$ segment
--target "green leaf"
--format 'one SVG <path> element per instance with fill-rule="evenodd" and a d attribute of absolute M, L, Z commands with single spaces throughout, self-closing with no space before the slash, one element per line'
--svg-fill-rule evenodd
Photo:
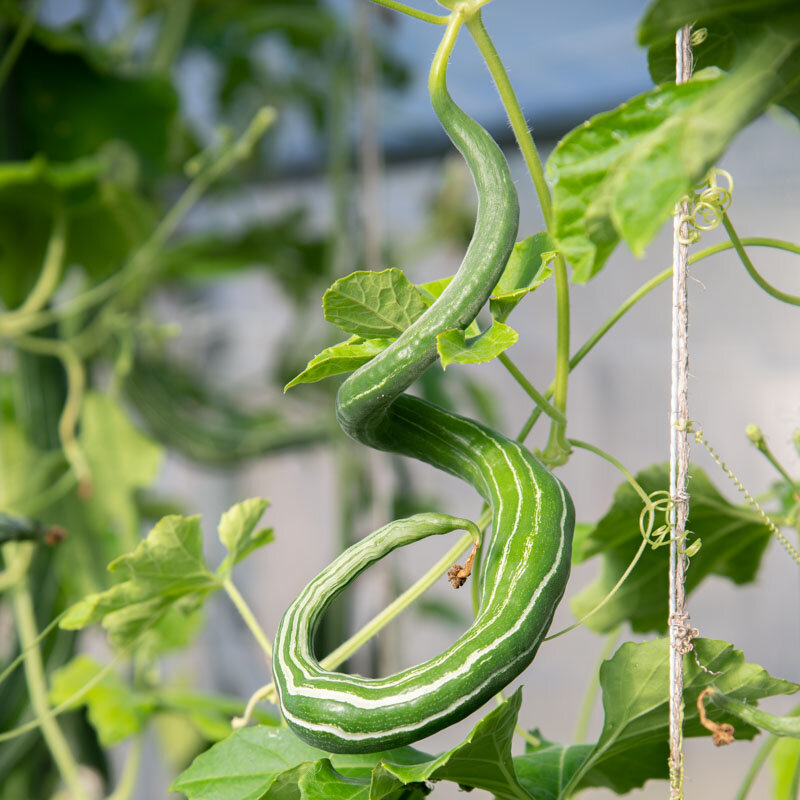
<path fill-rule="evenodd" d="M 434 759 L 414 765 L 402 766 L 384 762 L 377 766 L 373 774 L 373 785 L 378 784 L 383 792 L 392 786 L 390 776 L 394 776 L 400 785 L 417 782 L 448 780 L 467 787 L 482 789 L 493 793 L 499 797 L 527 797 L 526 793 L 516 778 L 511 753 L 511 743 L 521 703 L 521 690 L 517 689 L 507 701 L 484 717 L 461 744 Z"/>
<path fill-rule="evenodd" d="M 649 778 L 666 778 L 669 722 L 669 641 L 665 638 L 643 643 L 627 643 L 621 646 L 612 658 L 601 665 L 600 678 L 605 716 L 603 730 L 597 744 L 569 781 L 566 793 L 583 787 L 610 785 L 604 780 L 612 780 L 625 791 L 641 785 Z M 685 736 L 710 736 L 709 732 L 699 724 L 696 700 L 702 689 L 711 684 L 730 696 L 750 702 L 775 695 L 792 694 L 800 690 L 800 685 L 772 677 L 760 666 L 746 662 L 742 653 L 725 641 L 697 638 L 694 643 L 698 660 L 710 673 L 698 668 L 693 653 L 684 657 Z M 736 731 L 737 739 L 751 739 L 758 731 L 740 723 Z M 734 718 L 714 712 L 713 717 L 718 722 L 737 722 Z"/>
<path fill-rule="evenodd" d="M 102 157 L 80 159 L 62 164 L 53 164 L 38 156 L 28 161 L 0 164 L 0 297 L 9 308 L 17 307 L 24 299 L 36 281 L 54 224 L 56 208 L 63 209 L 66 217 L 66 249 L 64 260 L 65 265 L 79 264 L 94 278 L 104 278 L 116 271 L 131 249 L 138 245 L 152 228 L 153 216 L 149 205 L 129 187 L 112 179 L 109 160 Z"/>
<path fill-rule="evenodd" d="M 229 574 L 233 566 L 240 562 L 256 549 L 274 540 L 273 528 L 255 530 L 257 524 L 269 504 L 268 500 L 261 498 L 252 498 L 237 504 L 223 514 L 218 527 L 219 539 L 229 551 L 216 573 L 224 577 Z"/>
<path fill-rule="evenodd" d="M 92 498 L 101 508 L 116 530 L 121 531 L 128 542 L 135 542 L 139 535 L 139 519 L 135 496 L 136 490 L 149 485 L 155 479 L 163 458 L 163 450 L 154 440 L 137 430 L 116 400 L 109 395 L 89 391 L 83 401 L 79 441 L 90 468 L 92 483 Z"/>
<path fill-rule="evenodd" d="M 694 3 L 684 0 L 662 0 L 652 4 L 641 21 L 638 33 L 640 44 L 648 47 L 648 63 L 654 82 L 674 81 L 675 71 L 674 31 L 686 24 L 691 24 L 694 30 L 705 29 L 705 39 L 693 46 L 694 70 L 715 66 L 728 71 L 747 55 L 767 25 L 778 29 L 798 24 L 791 13 L 797 9 L 795 0 L 752 0 L 732 2 L 728 0 L 704 0 Z M 780 70 L 788 88 L 773 100 L 796 116 L 800 116 L 800 88 L 797 81 L 800 70 L 800 54 L 796 51 Z"/>
<path fill-rule="evenodd" d="M 35 41 L 28 42 L 14 68 L 15 88 L 21 98 L 15 121 L 25 157 L 40 152 L 53 159 L 65 161 L 97 151 L 109 141 L 123 141 L 133 149 L 148 169 L 154 172 L 165 168 L 178 104 L 177 95 L 168 77 L 152 74 L 126 75 L 96 50 L 92 52 L 69 38 L 48 31 L 46 47 Z M 131 124 L 135 119 L 147 124 Z"/>
<path fill-rule="evenodd" d="M 300 383 L 316 382 L 330 376 L 352 371 L 366 363 L 388 347 L 392 339 L 365 339 L 355 336 L 348 340 L 337 344 L 325 349 L 308 362 L 306 368 L 286 385 L 284 392 Z"/>
<path fill-rule="evenodd" d="M 437 349 L 444 370 L 451 363 L 471 364 L 490 361 L 518 341 L 518 333 L 514 330 L 501 322 L 494 320 L 490 328 L 474 337 L 467 338 L 467 333 L 459 329 L 444 331 L 437 336 Z"/>
<path fill-rule="evenodd" d="M 103 677 L 68 708 L 77 708 L 83 705 L 87 706 L 89 720 L 96 731 L 101 744 L 105 747 L 110 747 L 140 732 L 154 709 L 154 704 L 144 696 L 138 694 L 113 671 L 109 671 Z M 50 701 L 54 706 L 66 701 L 92 681 L 105 668 L 86 655 L 78 655 L 51 675 Z"/>
<path fill-rule="evenodd" d="M 59 625 L 66 629 L 80 629 L 99 620 L 108 631 L 112 643 L 121 648 L 131 645 L 145 632 L 162 619 L 169 610 L 176 607 L 192 610 L 221 585 L 221 580 L 207 569 L 202 552 L 203 537 L 198 516 L 186 518 L 176 515 L 163 518 L 131 554 L 119 557 L 108 568 L 124 577 L 124 581 L 103 592 L 90 595 L 71 607 Z"/>
<path fill-rule="evenodd" d="M 342 330 L 364 338 L 395 338 L 424 313 L 426 306 L 418 290 L 398 268 L 391 268 L 380 272 L 358 271 L 337 281 L 328 289 L 323 298 L 324 317 Z"/>
<path fill-rule="evenodd" d="M 211 798 L 215 800 L 261 800 L 279 775 L 306 762 L 314 762 L 326 757 L 325 753 L 304 743 L 286 728 L 256 726 L 239 730 L 197 757 L 193 762 L 173 783 L 169 790 L 185 794 L 189 800 L 197 800 Z"/>
<path fill-rule="evenodd" d="M 541 746 L 513 759 L 514 767 L 519 781 L 529 794 L 537 800 L 559 800 L 568 782 L 593 749 L 593 745 L 579 745 L 567 746 L 543 740 Z"/>
<path fill-rule="evenodd" d="M 729 503 L 716 489 L 702 470 L 694 468 L 690 471 L 689 490 L 691 496 L 687 546 L 700 539 L 703 547 L 692 559 L 687 575 L 686 589 L 689 594 L 709 575 L 720 575 L 739 585 L 754 580 L 763 554 L 771 535 L 759 518 L 746 509 Z M 571 600 L 572 611 L 579 617 L 591 611 L 617 583 L 642 542 L 638 524 L 643 502 L 627 482 L 617 488 L 612 506 L 584 541 L 581 551 L 582 560 L 602 554 L 601 577 Z M 627 620 L 635 632 L 665 631 L 667 616 L 668 547 L 653 549 L 647 546 L 633 571 L 614 596 L 584 624 L 595 631 L 607 632 Z M 655 465 L 635 476 L 647 494 L 668 488 L 668 465 Z M 663 522 L 663 516 L 655 520 L 656 527 Z"/>
<path fill-rule="evenodd" d="M 319 281 L 327 276 L 329 260 L 325 257 L 327 244 L 323 237 L 309 233 L 306 215 L 301 208 L 289 212 L 276 219 L 262 220 L 242 230 L 194 234 L 168 246 L 159 256 L 158 273 L 168 279 L 176 279 L 180 281 L 217 279 L 250 268 L 265 270 L 278 281 L 284 292 L 298 304 L 302 304 L 316 288 Z"/>
<path fill-rule="evenodd" d="M 512 311 L 525 295 L 535 290 L 552 275 L 552 269 L 546 265 L 555 256 L 553 243 L 547 232 L 541 232 L 516 243 L 503 273 L 490 298 L 490 307 L 493 318 L 500 322 L 505 322 Z"/>
<path fill-rule="evenodd" d="M 609 217 L 609 185 L 638 147 L 648 147 L 647 138 L 681 115 L 705 94 L 713 84 L 706 75 L 702 80 L 699 76 L 683 86 L 664 85 L 633 98 L 612 111 L 601 113 L 566 135 L 557 145 L 547 162 L 547 174 L 553 190 L 553 221 L 556 246 L 573 267 L 572 280 L 578 283 L 586 282 L 600 270 L 619 241 L 619 232 Z M 654 212 L 654 203 L 637 191 L 630 201 L 643 203 L 648 212 Z M 670 169 L 655 182 L 674 181 L 675 171 Z"/>

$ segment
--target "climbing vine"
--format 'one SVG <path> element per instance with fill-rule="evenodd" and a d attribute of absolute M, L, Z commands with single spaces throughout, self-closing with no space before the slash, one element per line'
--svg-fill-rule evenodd
<path fill-rule="evenodd" d="M 694 628 L 684 605 L 667 604 L 668 549 L 680 560 L 680 590 L 688 596 L 711 575 L 744 584 L 756 580 L 765 550 L 777 541 L 787 572 L 800 568 L 800 481 L 777 459 L 757 424 L 744 433 L 776 472 L 776 484 L 754 495 L 689 416 L 673 414 L 672 429 L 711 456 L 706 469 L 693 461 L 677 490 L 664 462 L 632 474 L 612 453 L 573 435 L 569 413 L 570 375 L 640 300 L 673 275 L 673 267 L 650 277 L 578 348 L 571 339 L 571 297 L 603 269 L 620 241 L 638 255 L 661 257 L 651 241 L 671 217 L 687 269 L 731 249 L 755 284 L 775 301 L 798 307 L 800 298 L 766 280 L 752 259 L 766 248 L 800 256 L 800 244 L 737 233 L 733 176 L 716 165 L 738 132 L 773 105 L 797 117 L 800 105 L 800 14 L 790 0 L 749 4 L 654 0 L 638 25 L 655 87 L 567 132 L 544 163 L 482 12 L 492 0 L 441 0 L 438 14 L 392 0 L 373 2 L 443 34 L 429 73 L 430 98 L 438 120 L 469 169 L 480 203 L 458 272 L 416 285 L 401 268 L 339 269 L 346 241 L 325 249 L 287 218 L 236 243 L 180 238 L 181 225 L 197 202 L 253 155 L 283 113 L 274 107 L 254 108 L 246 126 L 182 153 L 183 193 L 156 213 L 150 200 L 160 187 L 137 184 L 129 150 L 49 155 L 48 130 L 37 131 L 40 150 L 0 165 L 0 195 L 13 198 L 40 236 L 29 251 L 11 247 L 0 279 L 1 421 L 0 589 L 14 625 L 15 643 L 0 672 L 0 770 L 6 770 L 1 799 L 33 792 L 37 776 L 15 749 L 34 741 L 46 776 L 40 796 L 91 797 L 80 764 L 108 772 L 103 749 L 131 739 L 128 760 L 109 799 L 134 797 L 145 731 L 168 714 L 194 725 L 196 748 L 182 754 L 170 789 L 192 800 L 287 797 L 416 800 L 444 781 L 504 798 L 567 800 L 594 786 L 622 795 L 653 780 L 669 781 L 673 798 L 683 797 L 682 739 L 704 736 L 720 747 L 761 735 L 768 738 L 738 790 L 743 800 L 773 748 L 781 777 L 774 800 L 789 800 L 800 786 L 798 708 L 775 714 L 758 708 L 758 700 L 800 692 L 800 684 L 771 675 L 730 643 Z M 293 600 L 273 636 L 236 582 L 236 566 L 285 532 L 259 526 L 269 501 L 258 497 L 235 504 L 219 521 L 220 560 L 210 566 L 199 517 L 144 510 L 140 491 L 154 481 L 162 450 L 157 439 L 202 463 L 221 464 L 318 442 L 338 443 L 341 466 L 357 473 L 364 446 L 424 461 L 471 484 L 486 503 L 474 521 L 415 507 L 354 544 L 346 534 L 340 554 Z M 280 380 L 289 396 L 257 415 L 200 387 L 196 376 L 172 363 L 164 343 L 175 331 L 138 316 L 149 291 L 197 260 L 220 267 L 230 249 L 243 264 L 266 242 L 276 254 L 276 272 L 304 324 L 321 281 L 323 318 L 342 334 Z M 191 644 L 203 605 L 213 594 L 225 595 L 263 654 L 263 686 L 249 698 L 219 698 L 181 689 L 160 676 L 165 653 Z M 337 670 L 438 581 L 471 592 L 474 618 L 454 644 L 420 664 L 380 679 Z M 526 692 L 536 691 L 536 653 L 580 626 L 608 637 L 571 744 L 549 741 L 521 711 L 522 688 L 503 692 L 522 673 Z M 134 100 L 161 108 L 163 126 L 154 143 L 118 130 L 142 173 L 164 167 L 175 99 L 162 74 L 187 36 L 208 36 L 216 15 L 176 1 L 165 7 L 150 72 L 134 79 L 105 72 L 91 46 L 77 56 L 61 41 L 45 58 L 67 51 L 97 91 L 124 80 Z M 446 81 L 451 55 L 468 38 L 478 47 L 515 137 L 541 210 L 544 230 L 520 239 L 518 195 L 502 150 L 450 95 Z M 446 554 L 359 630 L 345 629 L 326 611 L 356 577 L 402 545 L 463 530 Z M 496 359 L 533 405 L 516 437 L 423 389 L 433 375 L 439 388 L 460 379 L 451 364 L 470 369 Z M 551 283 L 556 304 L 551 385 L 542 391 L 508 352 L 521 336 L 510 322 L 534 311 Z M 310 1 L 297 18 L 287 6 L 264 25 L 285 26 L 305 58 L 320 58 L 337 80 L 345 40 L 335 17 Z M 607 514 L 586 524 L 557 471 L 578 454 L 598 458 L 623 476 Z M 9 2 L 7 48 L 0 64 L 0 82 L 34 82 L 25 54 L 53 43 L 32 14 Z M 485 715 L 456 747 L 432 756 L 414 744 L 485 706 Z M 335 394 L 318 394 L 335 410 L 339 431 L 319 405 L 308 404 L 302 421 L 283 409 L 317 383 L 344 376 Z M 88 656 L 81 631 L 100 625 L 107 635 L 110 657 L 103 663 Z M 593 559 L 600 564 L 595 582 L 578 592 L 568 586 L 570 567 Z M 693 68 L 676 84 L 675 35 L 681 29 L 692 46 Z M 114 227 L 112 243 L 99 255 L 81 234 L 84 214 L 96 230 Z M 597 741 L 584 741 L 598 691 L 605 715 Z M 565 591 L 576 621 L 561 630 L 549 630 Z M 716 488 L 716 478 L 732 481 L 745 502 L 733 503 Z M 525 444 L 539 420 L 549 428 L 540 451 Z M 303 286 L 282 257 L 304 253 Z M 343 528 L 356 518 L 354 499 L 342 498 Z M 711 230 L 724 231 L 728 241 L 697 249 Z M 678 731 L 673 697 L 675 659 L 680 666 Z M 69 283 L 71 264 L 82 264 L 89 281 Z M 40 208 L 18 204 L 36 191 L 49 199 Z M 380 53 L 384 80 L 392 82 L 391 54 Z M 340 139 L 330 170 L 341 177 L 343 152 Z M 626 628 L 651 638 L 617 644 Z M 95 569 L 76 571 L 75 546 Z M 142 520 L 156 522 L 141 539 Z M 792 434 L 800 457 L 800 424 Z"/>

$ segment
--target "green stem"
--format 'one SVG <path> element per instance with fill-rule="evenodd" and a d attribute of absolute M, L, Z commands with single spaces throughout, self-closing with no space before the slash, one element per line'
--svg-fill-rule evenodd
<path fill-rule="evenodd" d="M 800 306 L 800 296 L 796 296 L 785 293 L 773 286 L 762 277 L 755 268 L 744 248 L 743 243 L 739 238 L 727 214 L 723 213 L 722 221 L 726 231 L 738 255 L 750 277 L 765 291 L 772 296 L 781 301 L 793 305 Z"/>
<path fill-rule="evenodd" d="M 708 699 L 725 711 L 734 715 L 745 722 L 768 732 L 773 735 L 781 737 L 788 737 L 800 739 L 800 705 L 784 716 L 778 716 L 767 712 L 728 696 L 713 688 L 713 692 L 707 695 Z"/>
<path fill-rule="evenodd" d="M 768 444 L 760 428 L 755 425 L 748 425 L 746 429 L 746 434 L 755 447 L 767 460 L 780 475 L 788 485 L 791 490 L 796 493 L 798 490 L 798 485 L 793 478 L 777 459 Z"/>
<path fill-rule="evenodd" d="M 183 44 L 190 19 L 194 0 L 172 0 L 164 6 L 164 17 L 161 29 L 151 59 L 151 67 L 154 72 L 167 72 L 173 65 Z"/>
<path fill-rule="evenodd" d="M 29 352 L 56 357 L 60 360 L 65 371 L 67 380 L 67 394 L 58 424 L 59 437 L 64 454 L 81 486 L 82 495 L 89 495 L 91 488 L 91 472 L 76 437 L 76 431 L 84 395 L 86 380 L 85 370 L 82 362 L 71 342 L 60 340 L 23 336 L 16 339 L 16 345 Z"/>
<path fill-rule="evenodd" d="M 548 401 L 530 382 L 516 365 L 512 361 L 504 351 L 498 356 L 499 361 L 507 370 L 541 410 L 557 422 L 567 422 L 562 412 L 555 408 Z"/>
<path fill-rule="evenodd" d="M 771 735 L 767 740 L 763 742 L 751 764 L 739 788 L 734 800 L 746 800 L 750 790 L 761 769 L 779 740 L 779 738 Z"/>
<path fill-rule="evenodd" d="M 545 177 L 543 165 L 535 145 L 529 126 L 502 61 L 484 25 L 479 11 L 467 19 L 466 25 L 474 39 L 485 61 L 496 86 L 536 191 L 547 230 L 552 234 L 552 199 Z M 557 312 L 556 375 L 554 384 L 553 405 L 563 418 L 566 414 L 569 373 L 570 325 L 570 309 L 569 286 L 566 264 L 560 253 L 554 261 Z M 548 443 L 543 453 L 544 460 L 549 466 L 565 463 L 569 455 L 569 448 L 565 436 L 566 419 L 553 421 Z"/>
<path fill-rule="evenodd" d="M 35 285 L 21 306 L 12 313 L 17 314 L 23 314 L 38 311 L 44 307 L 54 293 L 60 279 L 63 266 L 66 247 L 66 215 L 60 206 L 56 209 L 54 222 L 44 259 L 42 269 Z"/>
<path fill-rule="evenodd" d="M 655 276 L 629 296 L 618 308 L 587 340 L 576 352 L 570 360 L 569 365 L 570 371 L 574 370 L 610 329 L 641 299 L 672 276 L 671 266 Z M 800 246 L 787 241 L 765 237 L 748 237 L 740 241 L 745 246 L 771 247 L 800 255 Z M 692 264 L 734 247 L 733 242 L 723 242 L 700 251 L 689 257 L 688 263 Z M 523 426 L 517 438 L 520 442 L 525 440 L 543 411 L 537 407 L 533 411 Z M 545 393 L 545 398 L 552 398 L 555 386 L 553 382 Z"/>
<path fill-rule="evenodd" d="M 22 648 L 20 653 L 0 674 L 0 684 L 23 662 L 29 649 L 37 646 L 58 624 L 68 611 L 65 610 L 49 623 L 27 646 Z"/>
<path fill-rule="evenodd" d="M 632 473 L 620 462 L 614 457 L 600 448 L 589 443 L 574 439 L 569 439 L 569 445 L 594 453 L 611 464 L 621 472 L 646 505 L 651 503 L 650 497 L 636 480 Z"/>
<path fill-rule="evenodd" d="M 466 26 L 476 43 L 486 63 L 495 84 L 536 190 L 546 227 L 550 231 L 552 222 L 552 201 L 549 188 L 546 181 L 543 166 L 530 131 L 528 124 L 501 59 L 485 27 L 480 12 L 467 19 Z"/>
<path fill-rule="evenodd" d="M 556 289 L 557 311 L 557 331 L 556 364 L 553 397 L 553 404 L 562 414 L 566 414 L 568 383 L 570 368 L 569 350 L 570 346 L 570 309 L 569 284 L 564 259 L 559 254 L 553 262 Z M 566 437 L 566 422 L 552 422 L 549 439 L 542 455 L 546 464 L 553 466 L 565 463 L 569 459 L 570 450 Z"/>
<path fill-rule="evenodd" d="M 120 778 L 112 794 L 108 796 L 107 800 L 130 800 L 134 793 L 136 786 L 140 766 L 143 747 L 143 737 L 139 736 L 134 741 L 128 755 Z"/>
<path fill-rule="evenodd" d="M 30 542 L 23 545 L 9 545 L 3 549 L 4 562 L 8 565 L 0 574 L 0 593 L 14 588 L 26 575 L 32 559 L 35 547 Z"/>
<path fill-rule="evenodd" d="M 33 644 L 37 637 L 34 607 L 26 579 L 24 578 L 16 584 L 12 594 L 12 600 L 15 620 L 21 648 L 27 650 L 24 660 L 24 668 L 30 701 L 48 748 L 62 778 L 74 800 L 89 800 L 89 796 L 81 786 L 78 765 L 58 724 L 54 718 L 49 705 L 47 683 L 41 653 L 37 645 Z"/>
<path fill-rule="evenodd" d="M 417 599 L 439 579 L 467 548 L 473 546 L 474 540 L 473 534 L 467 534 L 438 561 L 419 579 L 351 637 L 319 662 L 324 669 L 332 670 L 339 666 Z"/>
<path fill-rule="evenodd" d="M 31 14 L 23 16 L 17 28 L 15 35 L 4 56 L 0 65 L 0 89 L 4 85 L 26 42 L 35 27 L 35 20 L 41 0 L 37 0 Z"/>
<path fill-rule="evenodd" d="M 603 662 L 609 658 L 613 651 L 619 638 L 620 628 L 618 627 L 608 634 L 601 651 L 597 667 L 593 673 L 582 702 L 577 721 L 574 739 L 575 743 L 580 744 L 587 742 L 588 730 L 597 695 L 600 690 L 599 669 Z"/>
<path fill-rule="evenodd" d="M 448 23 L 449 16 L 443 16 L 431 14 L 427 12 L 420 11 L 396 0 L 372 0 L 372 2 L 397 11 L 417 19 L 431 23 L 443 25 Z"/>
<path fill-rule="evenodd" d="M 272 660 L 273 652 L 272 645 L 266 636 L 248 605 L 229 577 L 223 581 L 223 587 L 245 622 L 268 659 Z"/>
<path fill-rule="evenodd" d="M 0 335 L 15 337 L 50 324 L 71 315 L 82 312 L 111 298 L 136 279 L 144 278 L 158 267 L 157 254 L 174 232 L 187 213 L 214 182 L 240 162 L 249 156 L 253 148 L 273 122 L 276 115 L 274 108 L 264 107 L 256 114 L 248 127 L 238 139 L 230 145 L 194 178 L 177 201 L 169 210 L 150 236 L 139 248 L 121 270 L 104 281 L 72 299 L 61 308 L 14 316 L 7 314 L 0 315 Z M 103 323 L 102 316 L 98 315 L 96 324 Z"/>

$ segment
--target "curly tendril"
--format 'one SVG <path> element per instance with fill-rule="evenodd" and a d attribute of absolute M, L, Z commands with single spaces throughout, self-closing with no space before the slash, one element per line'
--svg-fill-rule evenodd
<path fill-rule="evenodd" d="M 690 213 L 681 217 L 680 222 L 688 225 L 688 231 L 686 235 L 680 237 L 681 244 L 687 245 L 697 243 L 701 238 L 702 232 L 712 230 L 722 224 L 724 214 L 731 206 L 734 183 L 731 174 L 724 170 L 712 168 L 707 174 L 704 180 L 691 196 L 686 199 L 690 207 Z M 721 176 L 728 186 L 720 186 L 718 180 Z"/>

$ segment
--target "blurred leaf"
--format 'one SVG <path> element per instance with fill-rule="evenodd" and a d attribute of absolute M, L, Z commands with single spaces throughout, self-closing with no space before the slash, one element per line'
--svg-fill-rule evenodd
<path fill-rule="evenodd" d="M 388 347 L 392 340 L 388 339 L 365 339 L 355 336 L 344 342 L 341 342 L 324 350 L 309 361 L 305 369 L 287 384 L 284 391 L 288 390 L 297 384 L 315 382 L 331 376 L 352 371 L 366 363 Z"/>
<path fill-rule="evenodd" d="M 51 164 L 40 156 L 29 161 L 0 164 L 0 298 L 10 308 L 18 306 L 25 298 L 35 282 L 42 265 L 54 222 L 56 207 L 65 210 L 67 223 L 65 265 L 80 264 L 93 278 L 100 279 L 115 272 L 133 247 L 139 244 L 151 229 L 153 222 L 152 210 L 131 188 L 117 183 L 108 177 L 109 161 L 103 158 L 86 158 L 63 164 Z"/>
<path fill-rule="evenodd" d="M 494 319 L 491 327 L 477 336 L 468 339 L 464 331 L 457 329 L 442 332 L 437 337 L 437 348 L 443 369 L 452 363 L 469 364 L 486 362 L 491 360 L 514 344 L 518 339 L 518 333 L 508 326 Z"/>
<path fill-rule="evenodd" d="M 295 210 L 267 223 L 260 223 L 234 233 L 216 233 L 190 236 L 166 248 L 160 257 L 159 273 L 166 277 L 181 280 L 226 276 L 232 272 L 255 267 L 266 269 L 280 284 L 286 294 L 299 304 L 305 301 L 321 279 L 328 275 L 327 241 L 322 237 L 307 232 L 303 210 Z"/>
<path fill-rule="evenodd" d="M 648 63 L 654 82 L 675 81 L 675 30 L 687 24 L 692 25 L 694 30 L 706 29 L 705 39 L 693 47 L 694 70 L 714 66 L 729 71 L 755 44 L 766 25 L 776 29 L 798 24 L 790 12 L 798 10 L 795 0 L 747 0 L 741 3 L 728 0 L 705 0 L 695 3 L 684 0 L 661 0 L 651 5 L 640 23 L 639 32 L 639 43 L 648 47 Z M 773 100 L 796 116 L 800 116 L 800 93 L 796 79 L 800 69 L 800 54 L 796 48 L 793 57 L 781 68 L 788 88 Z"/>
<path fill-rule="evenodd" d="M 513 310 L 526 294 L 535 290 L 552 275 L 552 269 L 546 265 L 553 256 L 555 247 L 547 232 L 541 232 L 516 243 L 503 273 L 490 298 L 491 313 L 494 319 L 504 323 Z"/>
<path fill-rule="evenodd" d="M 600 270 L 618 242 L 620 234 L 607 215 L 609 184 L 639 147 L 648 147 L 648 138 L 692 108 L 695 101 L 706 94 L 713 82 L 707 74 L 681 86 L 664 85 L 637 96 L 611 111 L 598 114 L 566 135 L 558 144 L 547 161 L 547 174 L 553 189 L 553 217 L 556 246 L 573 267 L 572 281 L 585 283 Z M 654 204 L 637 190 L 632 198 L 633 202 L 643 202 L 649 213 L 655 213 Z M 674 181 L 679 172 L 669 168 L 660 181 Z"/>
<path fill-rule="evenodd" d="M 288 448 L 296 448 L 315 443 L 327 438 L 331 426 L 326 416 L 313 414 L 307 410 L 290 416 L 287 401 L 255 411 L 247 411 L 234 405 L 229 399 L 207 388 L 198 376 L 175 362 L 160 358 L 138 356 L 125 382 L 125 393 L 147 425 L 159 439 L 188 457 L 201 463 L 220 465 L 239 463 L 245 459 L 262 456 Z"/>
<path fill-rule="evenodd" d="M 109 395 L 92 391 L 87 393 L 83 403 L 79 441 L 90 468 L 92 480 L 92 498 L 103 510 L 115 529 L 123 533 L 128 542 L 135 542 L 139 535 L 139 519 L 135 496 L 136 490 L 148 485 L 155 479 L 163 459 L 163 450 L 155 441 L 138 431 L 118 403 Z"/>
<path fill-rule="evenodd" d="M 702 469 L 692 468 L 688 487 L 691 497 L 687 544 L 700 539 L 703 547 L 691 561 L 691 567 L 687 572 L 686 590 L 689 594 L 709 575 L 723 576 L 740 585 L 755 579 L 763 553 L 772 535 L 759 519 L 746 509 L 729 503 L 716 489 Z M 578 618 L 592 610 L 617 583 L 642 542 L 638 524 L 643 502 L 627 482 L 617 488 L 612 506 L 587 537 L 581 549 L 583 560 L 602 554 L 601 575 L 596 581 L 573 598 L 570 605 Z M 607 632 L 627 620 L 635 632 L 666 631 L 668 586 L 667 547 L 654 549 L 647 547 L 635 568 L 614 596 L 583 624 L 595 631 Z M 655 465 L 635 476 L 646 493 L 668 489 L 668 465 Z M 663 521 L 657 517 L 655 523 L 656 527 Z"/>
<path fill-rule="evenodd" d="M 202 551 L 203 540 L 199 517 L 168 516 L 161 520 L 131 554 L 120 557 L 108 565 L 111 571 L 121 574 L 125 580 L 104 592 L 90 595 L 70 608 L 60 624 L 63 629 L 80 629 L 101 620 L 114 645 L 123 648 L 136 642 L 140 635 L 162 619 L 169 609 L 177 605 L 185 610 L 193 610 L 211 593 L 221 587 L 221 580 L 206 567 Z"/>
<path fill-rule="evenodd" d="M 358 271 L 337 281 L 328 289 L 323 298 L 323 308 L 326 319 L 344 331 L 366 338 L 395 338 L 424 313 L 426 306 L 418 290 L 398 268 L 390 268 L 380 272 Z"/>
<path fill-rule="evenodd" d="M 136 153 L 145 168 L 152 174 L 166 167 L 171 133 L 178 107 L 177 96 L 169 80 L 157 75 L 127 75 L 117 68 L 113 61 L 96 51 L 88 51 L 83 43 L 51 31 L 46 34 L 47 47 L 35 38 L 28 42 L 15 66 L 13 74 L 17 135 L 25 158 L 41 153 L 51 159 L 66 161 L 95 153 L 107 142 L 118 140 L 126 142 Z"/>
<path fill-rule="evenodd" d="M 153 705 L 144 696 L 140 696 L 113 671 L 109 671 L 94 685 L 68 708 L 76 708 L 86 704 L 90 722 L 95 729 L 102 745 L 108 748 L 139 733 L 153 710 Z M 50 701 L 54 706 L 65 702 L 82 689 L 105 668 L 86 655 L 77 655 L 65 666 L 55 671 L 51 677 Z"/>
<path fill-rule="evenodd" d="M 274 533 L 272 528 L 256 530 L 256 526 L 269 504 L 268 500 L 261 498 L 251 498 L 235 505 L 223 514 L 218 529 L 219 539 L 229 552 L 218 569 L 216 574 L 226 577 L 233 567 L 255 550 L 274 540 Z"/>

